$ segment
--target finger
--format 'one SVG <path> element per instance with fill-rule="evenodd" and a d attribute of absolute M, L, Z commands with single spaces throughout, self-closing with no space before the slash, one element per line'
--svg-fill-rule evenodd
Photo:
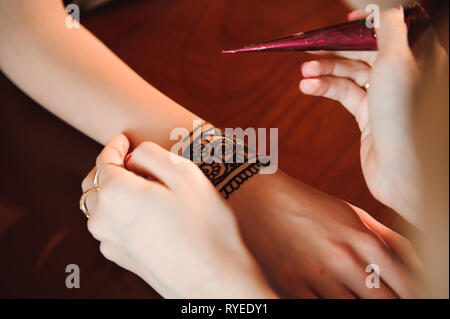
<path fill-rule="evenodd" d="M 336 278 L 343 282 L 346 286 L 351 291 L 360 298 L 373 299 L 397 299 L 398 297 L 381 279 L 379 282 L 379 286 L 375 287 L 368 287 L 366 284 L 367 277 L 371 274 L 365 272 L 365 266 L 361 265 L 353 264 L 347 264 L 347 266 L 342 268 L 335 272 Z"/>
<path fill-rule="evenodd" d="M 370 274 L 365 272 L 366 266 L 362 262 L 360 257 L 356 257 L 354 249 L 350 247 L 340 245 L 336 247 L 331 246 L 331 249 L 325 252 L 327 254 L 326 258 L 331 258 L 337 261 L 329 264 L 328 267 L 332 277 L 339 281 L 358 297 L 361 298 L 390 299 L 399 297 L 380 279 L 378 288 L 371 288 L 366 285 L 367 278 Z"/>
<path fill-rule="evenodd" d="M 85 199 L 85 205 L 88 211 L 90 216 L 92 216 L 92 214 L 95 210 L 95 208 L 97 204 L 97 191 L 92 191 L 87 194 L 87 195 Z M 96 168 L 94 167 L 83 180 L 81 185 L 83 193 L 85 193 L 89 190 L 93 189 L 94 187 L 93 179 L 94 179 Z"/>
<path fill-rule="evenodd" d="M 155 143 L 148 142 L 144 142 L 135 149 L 127 160 L 126 166 L 130 170 L 153 176 L 163 183 L 168 187 L 172 189 L 177 189 L 180 185 L 184 185 L 190 171 L 192 171 L 195 164 L 167 151 Z M 177 162 L 174 162 L 174 158 L 176 158 Z"/>
<path fill-rule="evenodd" d="M 101 175 L 99 178 L 99 190 L 95 192 L 90 193 L 86 200 L 91 215 L 102 215 L 111 217 L 123 213 L 127 209 L 117 209 L 114 207 L 115 203 L 119 203 L 123 204 L 124 199 L 130 203 L 144 191 L 146 191 L 148 196 L 158 197 L 160 191 L 163 187 L 159 184 L 145 179 L 124 168 L 124 159 L 129 148 L 129 141 L 124 135 L 120 134 L 110 140 L 97 158 L 96 171 Z M 83 180 L 83 189 L 93 185 L 93 171 Z M 131 219 L 133 214 L 127 212 Z"/>
<path fill-rule="evenodd" d="M 124 160 L 129 148 L 129 142 L 127 138 L 122 134 L 118 134 L 111 139 L 105 146 L 104 148 L 98 156 L 96 160 L 96 169 L 99 175 L 97 182 L 98 185 L 102 185 L 101 181 L 105 179 L 107 175 L 108 176 L 114 175 L 114 172 L 120 172 L 120 168 L 124 167 Z M 107 165 L 112 164 L 114 165 Z"/>
<path fill-rule="evenodd" d="M 93 214 L 96 210 L 98 201 L 97 198 L 98 188 L 91 188 L 84 192 L 83 196 L 85 196 L 84 201 L 84 207 L 83 211 L 86 215 L 86 217 L 91 218 Z M 86 210 L 88 211 L 86 213 L 85 209 Z"/>
<path fill-rule="evenodd" d="M 368 14 L 363 10 L 361 9 L 357 9 L 355 10 L 350 12 L 347 16 L 348 21 L 353 21 L 362 19 L 366 18 Z"/>
<path fill-rule="evenodd" d="M 361 257 L 365 260 L 368 265 L 373 264 L 378 266 L 380 270 L 380 278 L 389 285 L 389 286 L 396 294 L 402 298 L 416 298 L 420 297 L 420 287 L 417 280 L 408 270 L 388 249 L 372 236 L 363 237 L 359 235 L 359 240 L 354 244 Z"/>
<path fill-rule="evenodd" d="M 362 109 L 367 107 L 367 93 L 353 81 L 345 78 L 336 78 L 328 76 L 324 77 L 309 79 L 303 79 L 300 83 L 300 90 L 305 94 L 330 98 L 339 102 L 351 113 L 357 118 L 358 122 L 364 118 L 358 118 L 365 113 L 361 113 Z"/>
<path fill-rule="evenodd" d="M 403 264 L 415 274 L 421 276 L 424 271 L 424 266 L 411 242 L 404 237 L 385 226 L 361 209 L 352 205 L 352 207 L 361 219 L 365 225 L 381 238 L 387 245 L 397 256 Z"/>
<path fill-rule="evenodd" d="M 368 276 L 373 274 L 372 273 L 362 272 L 353 275 L 352 278 L 347 278 L 348 282 L 347 283 L 349 290 L 355 291 L 354 292 L 359 298 L 370 299 L 399 299 L 399 297 L 384 281 L 380 279 L 377 285 L 373 287 L 367 285 Z"/>
<path fill-rule="evenodd" d="M 96 168 L 94 167 L 83 180 L 81 185 L 83 193 L 84 192 L 85 192 L 95 186 L 93 182 L 96 171 Z"/>
<path fill-rule="evenodd" d="M 100 241 L 104 241 L 121 242 L 117 234 L 123 229 L 127 229 L 131 225 L 139 221 L 140 215 L 147 214 L 154 214 L 164 211 L 164 204 L 167 200 L 167 194 L 168 190 L 160 183 L 149 181 L 123 168 L 116 167 L 112 166 L 114 170 L 106 170 L 103 179 L 101 187 L 95 192 L 89 193 L 86 202 L 90 216 L 88 220 L 87 225 L 89 231 L 93 237 Z M 144 196 L 152 206 L 141 207 L 139 203 L 141 203 Z"/>
<path fill-rule="evenodd" d="M 307 53 L 320 56 L 327 55 L 342 57 L 348 59 L 362 61 L 366 63 L 371 66 L 372 66 L 375 61 L 377 57 L 378 52 L 376 51 L 322 51 L 318 50 L 320 51 L 307 51 Z"/>
<path fill-rule="evenodd" d="M 158 183 L 147 180 L 123 168 L 117 168 L 113 171 L 105 171 L 105 177 L 100 188 L 97 191 L 89 193 L 86 199 L 86 203 L 90 216 L 87 223 L 88 231 L 99 241 L 105 241 L 118 242 L 121 240 L 117 236 L 121 229 L 125 229 L 137 221 L 140 214 L 154 214 L 162 211 L 161 206 L 167 199 L 166 192 L 168 192 L 167 188 Z M 151 204 L 151 209 L 146 205 L 143 210 L 137 203 L 142 202 L 143 195 Z"/>
<path fill-rule="evenodd" d="M 111 139 L 105 146 L 105 147 L 102 151 L 97 158 L 96 165 L 97 169 L 101 168 L 107 164 L 114 164 L 120 166 L 124 166 L 124 159 L 128 151 L 129 147 L 129 142 L 127 138 L 122 134 L 118 134 Z"/>
<path fill-rule="evenodd" d="M 359 61 L 343 59 L 323 59 L 321 60 L 311 61 L 303 63 L 301 70 L 304 77 L 313 77 L 330 76 L 347 78 L 352 80 L 362 87 L 367 83 L 369 79 L 369 74 L 371 69 L 366 63 Z"/>

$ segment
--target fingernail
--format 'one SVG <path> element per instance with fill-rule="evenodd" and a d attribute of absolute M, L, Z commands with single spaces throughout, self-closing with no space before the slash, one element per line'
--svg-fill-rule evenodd
<path fill-rule="evenodd" d="M 305 77 L 307 73 L 307 71 L 308 66 L 310 66 L 312 61 L 306 61 L 308 62 L 304 62 L 301 67 L 301 68 L 302 73 Z"/>
<path fill-rule="evenodd" d="M 127 164 L 130 159 L 132 155 L 132 153 L 129 153 L 125 158 L 125 164 L 126 162 Z"/>

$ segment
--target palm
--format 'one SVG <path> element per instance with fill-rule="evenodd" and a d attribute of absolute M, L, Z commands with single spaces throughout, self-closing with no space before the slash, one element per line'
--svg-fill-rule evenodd
<path fill-rule="evenodd" d="M 406 28 L 403 22 L 403 16 L 400 10 L 392 9 L 382 15 L 382 28 L 377 31 L 379 48 L 378 52 L 335 52 L 334 59 L 324 59 L 305 63 L 302 67 L 302 72 L 306 79 L 301 81 L 300 88 L 305 94 L 327 97 L 338 101 L 343 105 L 355 116 L 362 134 L 361 139 L 361 162 L 364 175 L 369 188 L 375 197 L 414 223 L 418 223 L 416 210 L 420 205 L 416 202 L 419 197 L 416 157 L 414 151 L 410 118 L 411 112 L 410 108 L 415 79 L 419 71 L 413 55 L 408 45 Z M 367 83 L 371 84 L 367 92 L 363 87 Z"/>

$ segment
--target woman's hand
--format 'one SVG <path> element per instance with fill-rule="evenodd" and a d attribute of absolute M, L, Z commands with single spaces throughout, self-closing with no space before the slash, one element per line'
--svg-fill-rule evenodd
<path fill-rule="evenodd" d="M 419 279 L 423 266 L 410 242 L 405 238 L 379 223 L 365 212 L 342 201 L 312 188 L 278 171 L 275 175 L 258 175 L 248 180 L 228 201 L 236 214 L 245 243 L 255 257 L 272 286 L 280 297 L 295 298 L 410 298 L 421 296 L 423 292 Z M 366 287 L 366 280 L 371 273 L 365 270 L 371 263 L 380 267 L 380 288 L 372 288 Z"/>
<path fill-rule="evenodd" d="M 408 45 L 407 32 L 402 8 L 395 8 L 382 13 L 379 30 L 377 28 L 378 52 L 338 52 L 334 53 L 341 58 L 319 60 L 307 62 L 302 65 L 302 73 L 305 78 L 300 83 L 300 90 L 306 94 L 326 97 L 339 101 L 355 116 L 362 134 L 361 139 L 361 160 L 363 172 L 369 188 L 373 195 L 382 202 L 416 225 L 420 224 L 420 193 L 417 160 L 412 141 L 411 118 L 411 98 L 415 80 L 419 72 L 418 66 Z M 349 19 L 359 18 L 359 11 L 349 15 Z M 367 93 L 362 87 L 368 82 L 370 86 Z"/>
<path fill-rule="evenodd" d="M 119 135 L 111 140 L 97 158 L 96 169 L 101 169 L 99 180 L 100 190 L 88 194 L 87 204 L 90 214 L 87 227 L 94 237 L 101 242 L 100 250 L 106 258 L 135 273 L 145 280 L 164 297 L 193 298 L 271 298 L 276 297 L 269 288 L 258 266 L 242 242 L 233 213 L 195 164 L 170 153 L 153 143 L 145 142 L 135 149 L 127 162 L 128 170 L 123 167 L 129 144 L 125 136 Z M 93 187 L 94 169 L 83 181 L 83 192 Z M 178 160 L 176 164 L 172 159 Z"/>

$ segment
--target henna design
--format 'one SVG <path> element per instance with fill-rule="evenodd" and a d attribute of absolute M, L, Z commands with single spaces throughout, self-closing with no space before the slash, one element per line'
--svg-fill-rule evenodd
<path fill-rule="evenodd" d="M 258 154 L 233 136 L 228 136 L 223 130 L 210 126 L 208 123 L 204 122 L 196 127 L 183 142 L 191 142 L 183 153 L 183 157 L 187 158 L 197 163 L 202 171 L 214 186 L 219 188 L 221 195 L 226 199 L 246 181 L 260 171 L 261 166 L 269 166 L 270 162 L 267 160 L 262 161 Z"/>
<path fill-rule="evenodd" d="M 239 189 L 240 185 L 241 185 L 251 177 L 257 174 L 260 170 L 260 166 L 266 166 L 270 164 L 255 163 L 247 167 L 238 174 L 234 176 L 231 180 L 220 189 L 220 192 L 225 199 L 228 199 L 232 192 L 238 189 Z"/>

